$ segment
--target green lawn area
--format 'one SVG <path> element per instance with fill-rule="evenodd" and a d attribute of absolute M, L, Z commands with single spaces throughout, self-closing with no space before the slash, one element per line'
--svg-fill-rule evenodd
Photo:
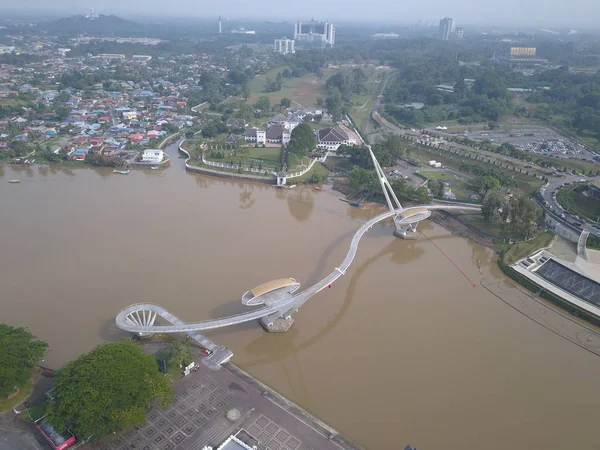
<path fill-rule="evenodd" d="M 459 181 L 457 182 L 452 184 L 451 186 L 451 190 L 455 195 L 458 201 L 459 200 L 473 200 L 470 198 L 471 192 L 468 190 L 467 183 L 463 181 Z"/>
<path fill-rule="evenodd" d="M 280 66 L 256 77 L 249 81 L 248 85 L 251 95 L 248 100 L 249 105 L 254 103 L 262 96 L 267 96 L 272 104 L 279 104 L 282 98 L 287 98 L 292 100 L 293 106 L 297 106 L 296 102 L 306 107 L 313 106 L 317 106 L 317 97 L 326 97 L 325 85 L 326 77 L 320 79 L 314 74 L 307 74 L 299 78 L 284 78 L 283 85 L 280 91 L 268 93 L 263 92 L 267 77 L 275 80 L 278 73 L 284 70 L 287 66 Z"/>
<path fill-rule="evenodd" d="M 454 174 L 443 172 L 429 172 L 425 171 L 423 172 L 419 172 L 419 174 L 423 176 L 429 180 L 436 180 L 447 181 L 456 179 L 456 176 Z"/>
<path fill-rule="evenodd" d="M 541 180 L 532 178 L 528 176 L 482 162 L 471 159 L 449 154 L 440 150 L 435 150 L 427 148 L 417 147 L 412 147 L 410 156 L 420 160 L 425 165 L 432 159 L 442 163 L 442 165 L 459 171 L 461 163 L 466 163 L 483 167 L 487 169 L 491 168 L 495 171 L 503 173 L 509 177 L 514 178 L 518 183 L 516 187 L 512 189 L 525 196 L 530 196 L 537 192 L 543 184 Z"/>
<path fill-rule="evenodd" d="M 26 105 L 28 102 L 21 100 L 18 98 L 1 98 L 0 101 L 0 106 L 13 106 L 13 107 Z"/>
<path fill-rule="evenodd" d="M 565 187 L 557 192 L 557 201 L 570 213 L 581 217 L 585 217 L 596 222 L 600 217 L 600 200 L 589 197 L 583 194 L 587 189 L 587 183 L 583 183 Z"/>
<path fill-rule="evenodd" d="M 327 175 L 330 171 L 320 162 L 315 162 L 312 169 L 308 172 L 300 177 L 296 178 L 289 179 L 287 183 L 290 185 L 299 183 L 303 183 L 309 180 L 314 173 Z"/>
<path fill-rule="evenodd" d="M 5 398 L 0 399 L 0 412 L 6 410 L 10 409 L 22 401 L 30 392 L 32 388 L 32 378 L 30 378 L 21 388 L 19 393 L 14 397 L 9 399 Z"/>
<path fill-rule="evenodd" d="M 263 168 L 271 168 L 273 169 L 279 166 L 280 163 L 281 147 L 264 147 L 266 148 L 259 147 L 257 148 L 248 146 L 248 156 L 230 156 L 231 150 L 218 150 L 218 152 L 225 154 L 224 158 L 217 158 L 210 156 L 210 152 L 206 152 L 205 155 L 206 160 L 218 162 L 232 162 L 235 164 L 242 162 L 243 165 L 249 165 L 251 161 L 253 162 L 255 167 L 262 163 Z"/>
<path fill-rule="evenodd" d="M 512 245 L 503 255 L 503 262 L 506 264 L 512 264 L 542 248 L 549 246 L 555 235 L 551 232 L 545 232 L 532 239 L 527 241 Z"/>
<path fill-rule="evenodd" d="M 534 159 L 540 159 L 548 163 L 561 170 L 566 166 L 569 171 L 574 171 L 580 174 L 583 170 L 587 175 L 590 171 L 595 174 L 600 168 L 599 165 L 592 162 L 585 161 L 577 159 L 566 159 L 548 156 L 540 156 L 536 155 Z"/>

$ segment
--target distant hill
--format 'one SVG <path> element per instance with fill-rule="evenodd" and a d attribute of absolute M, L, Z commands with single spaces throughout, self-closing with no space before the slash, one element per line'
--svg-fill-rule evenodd
<path fill-rule="evenodd" d="M 86 34 L 97 36 L 136 36 L 143 35 L 144 31 L 144 26 L 138 23 L 120 18 L 113 15 L 101 15 L 94 19 L 90 19 L 82 15 L 78 15 L 59 19 L 46 24 L 40 27 L 47 31 L 53 33 L 72 35 Z"/>

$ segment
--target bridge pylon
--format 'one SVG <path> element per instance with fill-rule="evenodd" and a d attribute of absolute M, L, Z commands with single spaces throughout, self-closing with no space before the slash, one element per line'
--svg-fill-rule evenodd
<path fill-rule="evenodd" d="M 370 145 L 367 145 L 374 167 L 389 209 L 391 211 L 401 210 L 402 206 L 398 199 L 385 174 L 374 154 Z M 394 224 L 395 228 L 394 235 L 403 239 L 414 239 L 414 232 L 416 232 L 416 223 L 408 225 L 399 223 L 398 214 L 394 218 Z"/>

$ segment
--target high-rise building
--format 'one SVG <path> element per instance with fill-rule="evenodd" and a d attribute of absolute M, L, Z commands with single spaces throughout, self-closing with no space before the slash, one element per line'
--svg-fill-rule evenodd
<path fill-rule="evenodd" d="M 274 39 L 274 51 L 280 54 L 285 55 L 295 52 L 295 41 L 285 38 L 281 39 Z"/>
<path fill-rule="evenodd" d="M 335 27 L 330 21 L 322 22 L 312 20 L 308 22 L 297 21 L 299 22 L 294 25 L 294 32 L 293 36 L 297 46 L 323 48 L 329 46 L 333 46 L 335 42 Z"/>
<path fill-rule="evenodd" d="M 221 16 L 219 16 L 218 25 L 218 33 L 221 34 L 222 32 L 222 25 Z"/>
<path fill-rule="evenodd" d="M 445 41 L 449 40 L 452 36 L 455 30 L 454 18 L 446 17 L 441 19 L 439 25 L 439 36 L 440 40 Z"/>
<path fill-rule="evenodd" d="M 455 39 L 459 39 L 457 40 L 463 39 L 464 35 L 464 29 L 461 27 L 456 27 L 454 35 Z"/>

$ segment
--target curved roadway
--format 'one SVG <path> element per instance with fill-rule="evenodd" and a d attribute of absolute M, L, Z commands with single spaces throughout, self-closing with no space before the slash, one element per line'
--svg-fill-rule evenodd
<path fill-rule="evenodd" d="M 479 211 L 481 207 L 475 206 L 451 205 L 431 205 L 403 208 L 386 212 L 371 219 L 361 226 L 353 236 L 348 253 L 340 266 L 327 276 L 302 292 L 269 306 L 245 313 L 219 319 L 193 323 L 180 323 L 169 325 L 137 325 L 126 316 L 137 311 L 152 311 L 168 321 L 174 317 L 168 310 L 159 305 L 142 303 L 131 305 L 120 311 L 116 318 L 116 323 L 118 327 L 126 331 L 137 333 L 174 333 L 189 332 L 224 327 L 259 319 L 272 314 L 277 313 L 285 317 L 297 309 L 310 298 L 334 282 L 345 273 L 353 261 L 357 252 L 360 239 L 374 225 L 388 218 L 396 216 L 410 210 L 425 208 L 432 210 L 450 210 L 454 209 Z"/>

